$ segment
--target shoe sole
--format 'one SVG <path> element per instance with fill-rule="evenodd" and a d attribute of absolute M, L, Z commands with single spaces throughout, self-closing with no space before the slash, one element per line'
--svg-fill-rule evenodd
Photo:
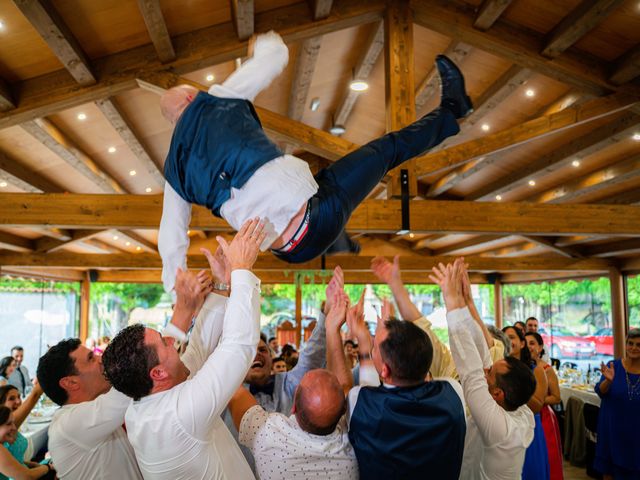
<path fill-rule="evenodd" d="M 444 55 L 439 55 L 435 58 L 443 58 L 447 63 L 449 65 L 453 67 L 460 77 L 462 81 L 462 87 L 465 94 L 465 98 L 471 108 L 460 118 L 464 118 L 474 111 L 473 103 L 470 97 L 466 93 L 466 87 L 465 80 L 464 76 L 461 71 L 453 61 Z"/>

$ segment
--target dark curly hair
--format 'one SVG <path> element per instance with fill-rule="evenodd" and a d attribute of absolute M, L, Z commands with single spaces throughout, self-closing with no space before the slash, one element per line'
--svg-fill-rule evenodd
<path fill-rule="evenodd" d="M 8 378 L 7 371 L 8 369 L 15 360 L 12 356 L 6 356 L 0 360 L 0 375 L 6 378 Z"/>
<path fill-rule="evenodd" d="M 507 357 L 505 360 L 509 369 L 505 374 L 496 374 L 496 385 L 504 391 L 504 404 L 506 411 L 513 411 L 527 403 L 535 391 L 536 381 L 532 371 L 525 363 L 514 357 Z"/>
<path fill-rule="evenodd" d="M 9 384 L 0 387 L 0 405 L 4 405 L 7 399 L 8 395 L 10 391 L 14 390 L 18 391 L 18 389 L 16 386 Z"/>
<path fill-rule="evenodd" d="M 50 349 L 40 358 L 37 369 L 37 378 L 44 392 L 52 401 L 61 406 L 67 402 L 68 398 L 68 394 L 59 384 L 60 380 L 64 377 L 77 374 L 78 372 L 75 366 L 75 360 L 70 355 L 82 344 L 78 338 L 70 338 L 61 341 Z"/>
<path fill-rule="evenodd" d="M 416 383 L 424 380 L 431 366 L 433 355 L 433 345 L 425 332 L 411 322 L 401 321 L 393 318 L 383 322 L 389 336 L 379 345 L 383 360 L 390 366 L 393 379 L 405 382 Z"/>
<path fill-rule="evenodd" d="M 145 330 L 144 325 L 136 324 L 128 327 L 119 332 L 106 348 L 102 357 L 102 361 L 106 377 L 117 390 L 136 400 L 149 395 L 153 387 L 153 382 L 149 374 L 152 368 L 159 364 L 159 360 L 155 348 L 144 344 Z"/>

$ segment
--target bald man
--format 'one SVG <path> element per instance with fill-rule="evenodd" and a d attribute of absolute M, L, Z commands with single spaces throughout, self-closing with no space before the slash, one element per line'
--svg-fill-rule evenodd
<path fill-rule="evenodd" d="M 299 478 L 334 479 L 359 479 L 357 462 L 354 451 L 349 442 L 345 415 L 346 404 L 343 387 L 333 373 L 323 369 L 316 369 L 306 373 L 297 387 L 291 416 L 266 412 L 245 388 L 240 387 L 228 405 L 239 434 L 239 442 L 250 449 L 255 459 L 257 477 L 262 480 Z"/>

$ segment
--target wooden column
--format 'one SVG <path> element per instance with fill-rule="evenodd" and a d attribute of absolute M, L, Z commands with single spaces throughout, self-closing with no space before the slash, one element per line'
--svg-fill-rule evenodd
<path fill-rule="evenodd" d="M 414 56 L 413 45 L 413 16 L 409 0 L 388 0 L 384 26 L 385 44 L 385 89 L 386 111 L 386 131 L 394 131 L 404 127 L 416 120 L 415 103 Z M 391 174 L 392 180 L 388 187 L 388 197 L 400 197 L 399 168 L 409 169 L 409 192 L 411 197 L 415 197 L 417 193 L 417 180 L 415 174 L 415 160 L 410 160 L 394 170 Z"/>
<path fill-rule="evenodd" d="M 296 327 L 296 346 L 299 350 L 301 344 L 302 332 L 302 296 L 301 285 L 296 285 L 295 309 Z"/>
<path fill-rule="evenodd" d="M 494 284 L 494 300 L 495 322 L 495 326 L 500 329 L 503 327 L 503 314 L 502 291 L 502 284 L 501 279 L 497 278 Z"/>
<path fill-rule="evenodd" d="M 609 274 L 611 293 L 611 304 L 612 326 L 614 341 L 614 357 L 617 358 L 624 356 L 624 341 L 626 333 L 627 318 L 626 320 L 627 311 L 625 301 L 624 281 L 623 276 L 620 270 L 616 268 L 610 268 Z"/>
<path fill-rule="evenodd" d="M 88 336 L 89 328 L 90 300 L 90 283 L 89 272 L 87 269 L 84 273 L 83 281 L 81 281 L 80 304 L 80 313 L 79 336 L 82 343 L 84 343 Z"/>

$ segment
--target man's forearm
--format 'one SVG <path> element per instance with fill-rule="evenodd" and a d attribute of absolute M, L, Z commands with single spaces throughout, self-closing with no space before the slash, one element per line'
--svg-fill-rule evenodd
<path fill-rule="evenodd" d="M 405 320 L 413 322 L 422 316 L 421 312 L 416 307 L 411 300 L 408 290 L 401 280 L 396 280 L 388 284 L 391 290 L 399 310 L 400 316 Z"/>
<path fill-rule="evenodd" d="M 340 336 L 340 331 L 332 328 L 328 328 L 326 333 L 327 351 L 327 369 L 334 374 L 345 391 L 347 391 L 353 386 L 353 378 L 350 370 L 347 365 L 346 358 L 343 350 L 341 337 Z"/>

